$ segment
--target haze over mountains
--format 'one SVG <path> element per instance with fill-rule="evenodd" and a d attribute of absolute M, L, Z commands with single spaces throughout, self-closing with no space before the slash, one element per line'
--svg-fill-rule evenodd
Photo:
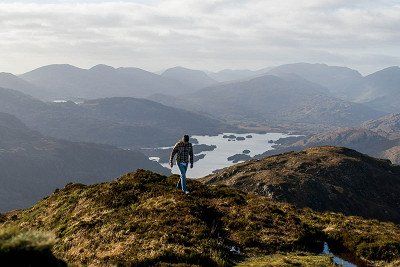
<path fill-rule="evenodd" d="M 136 68 L 115 68 L 100 64 L 87 70 L 64 64 L 45 66 L 18 76 L 8 73 L 0 73 L 0 112 L 12 114 L 40 136 L 61 142 L 75 141 L 110 145 L 121 148 L 137 149 L 147 147 L 171 146 L 184 133 L 204 135 L 228 132 L 274 130 L 283 132 L 294 131 L 306 135 L 303 140 L 278 146 L 276 150 L 264 155 L 322 145 L 348 146 L 373 156 L 388 158 L 394 162 L 399 162 L 398 152 L 400 145 L 398 132 L 400 123 L 397 115 L 387 113 L 397 109 L 399 67 L 391 67 L 364 77 L 356 70 L 322 64 L 296 63 L 256 71 L 244 70 L 225 70 L 218 72 L 210 72 L 177 67 L 166 70 L 160 75 Z M 147 160 L 138 164 L 132 164 L 132 168 L 149 166 Z M 70 172 L 66 170 L 59 174 L 68 177 Z M 50 100 L 64 100 L 60 103 L 54 103 Z M 36 160 L 35 153 L 27 155 Z M 15 144 L 21 141 L 16 137 Z M 153 100 L 142 99 L 146 97 Z"/>
<path fill-rule="evenodd" d="M 0 179 L 2 185 L 0 189 L 0 211 L 25 207 L 32 204 L 53 191 L 58 187 L 62 187 L 66 184 L 72 182 L 91 183 L 109 180 L 116 175 L 120 175 L 137 168 L 147 168 L 162 173 L 168 174 L 169 170 L 150 160 L 143 154 L 137 151 L 128 151 L 109 146 L 89 143 L 72 142 L 46 137 L 37 132 L 30 129 L 14 116 L 4 113 L 0 113 L 0 166 L 2 171 Z"/>
<path fill-rule="evenodd" d="M 80 141 L 100 143 L 130 148 L 134 147 L 163 146 L 172 143 L 185 132 L 214 134 L 226 129 L 233 128 L 217 120 L 205 116 L 163 105 L 149 100 L 132 98 L 112 98 L 86 101 L 79 105 L 73 102 L 55 103 L 44 102 L 14 90 L 0 88 L 0 111 L 12 114 L 18 117 L 31 128 L 49 136 L 75 141 Z"/>
<path fill-rule="evenodd" d="M 159 94 L 182 97 L 199 89 L 216 85 L 221 82 L 226 83 L 235 83 L 253 79 L 263 75 L 269 74 L 284 77 L 296 75 L 325 88 L 325 92 L 334 97 L 344 100 L 353 102 L 364 103 L 375 109 L 386 112 L 399 112 L 400 94 L 398 88 L 400 73 L 400 68 L 395 65 L 363 77 L 358 71 L 346 67 L 334 66 L 323 64 L 295 63 L 257 70 L 224 70 L 217 72 L 194 70 L 182 67 L 176 67 L 165 70 L 160 75 L 137 68 L 115 68 L 105 65 L 97 65 L 89 69 L 84 69 L 65 64 L 47 65 L 18 76 L 7 73 L 0 73 L 0 87 L 15 89 L 35 97 L 50 100 L 87 98 L 89 99 L 120 96 L 125 97 L 148 97 L 154 94 Z"/>
<path fill-rule="evenodd" d="M 308 81 L 298 76 L 289 74 L 282 77 L 271 75 L 266 75 L 246 81 L 223 84 L 202 89 L 192 94 L 188 94 L 182 99 L 173 99 L 161 96 L 153 96 L 153 99 L 168 105 L 181 105 L 184 109 L 191 107 L 231 122 L 259 122 L 277 126 L 290 123 L 295 124 L 304 124 L 303 129 L 324 126 L 352 126 L 367 120 L 379 117 L 385 113 L 370 108 L 361 104 L 346 101 L 330 96 L 322 86 Z"/>
<path fill-rule="evenodd" d="M 167 92 L 174 95 L 184 93 L 186 89 L 183 84 L 171 79 L 137 68 L 115 68 L 104 65 L 97 65 L 89 69 L 83 69 L 64 64 L 54 65 L 45 66 L 21 75 L 20 77 L 40 88 L 50 89 L 51 93 L 48 97 L 50 99 L 68 99 L 87 98 L 91 99 L 96 98 L 115 96 L 125 96 L 144 97 L 156 93 Z"/>

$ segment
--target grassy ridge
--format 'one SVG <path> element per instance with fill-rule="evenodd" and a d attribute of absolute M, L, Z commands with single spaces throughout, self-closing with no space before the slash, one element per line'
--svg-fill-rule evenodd
<path fill-rule="evenodd" d="M 53 235 L 48 233 L 37 231 L 22 231 L 16 227 L 2 227 L 0 230 L 0 263 L 10 266 L 65 266 L 67 265 L 53 256 L 51 249 L 55 242 L 55 239 Z"/>
<path fill-rule="evenodd" d="M 112 182 L 88 186 L 77 184 L 71 184 L 49 196 L 30 209 L 7 215 L 2 227 L 11 226 L 21 229 L 36 229 L 53 233 L 57 239 L 53 249 L 55 255 L 69 263 L 99 265 L 115 264 L 144 266 L 162 262 L 212 266 L 231 266 L 248 258 L 296 251 L 303 253 L 321 253 L 323 242 L 327 240 L 334 241 L 344 249 L 349 249 L 357 255 L 377 264 L 391 262 L 400 259 L 400 228 L 394 224 L 362 219 L 357 217 L 346 217 L 339 214 L 314 212 L 308 209 L 299 210 L 288 204 L 279 203 L 267 198 L 249 194 L 224 186 L 207 186 L 195 181 L 189 181 L 190 195 L 184 195 L 174 187 L 178 176 L 167 177 L 147 171 L 139 171 L 126 175 Z M 232 247 L 239 248 L 240 254 L 231 251 Z"/>

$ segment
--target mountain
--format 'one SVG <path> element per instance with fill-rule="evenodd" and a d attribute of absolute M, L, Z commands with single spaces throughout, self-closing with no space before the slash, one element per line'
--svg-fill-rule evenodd
<path fill-rule="evenodd" d="M 400 67 L 394 66 L 376 72 L 365 77 L 365 80 L 362 88 L 364 92 L 368 97 L 363 101 L 370 106 L 374 108 L 388 112 L 400 112 L 400 71 Z"/>
<path fill-rule="evenodd" d="M 331 94 L 341 99 L 352 100 L 356 96 L 358 92 L 353 92 L 354 85 L 358 85 L 362 81 L 363 77 L 358 71 L 346 67 L 332 66 L 324 64 L 298 63 L 293 64 L 288 64 L 279 66 L 272 69 L 267 73 L 274 75 L 289 74 L 295 74 L 309 81 L 326 87 Z"/>
<path fill-rule="evenodd" d="M 368 121 L 362 124 L 361 127 L 365 128 L 378 133 L 390 139 L 399 139 L 400 137 L 400 113 L 396 114 L 390 114 L 377 119 Z"/>
<path fill-rule="evenodd" d="M 62 99 L 70 99 L 87 98 L 91 99 L 105 97 L 123 96 L 140 97 L 145 97 L 155 93 L 176 94 L 181 94 L 187 91 L 181 83 L 138 68 L 115 68 L 104 65 L 99 65 L 95 66 L 90 69 L 82 69 L 70 65 L 60 64 L 58 65 L 50 65 L 38 68 L 27 73 L 20 75 L 21 78 L 33 84 L 38 87 L 47 89 L 50 93 L 47 99 L 55 100 Z M 32 95 L 38 97 L 38 95 Z"/>
<path fill-rule="evenodd" d="M 58 187 L 61 187 L 70 182 L 80 182 L 91 183 L 105 181 L 112 177 L 123 174 L 132 169 L 145 168 L 164 173 L 169 173 L 169 170 L 150 160 L 143 154 L 137 151 L 128 151 L 109 146 L 87 143 L 77 143 L 45 137 L 35 131 L 30 130 L 22 122 L 12 115 L 0 113 L 0 167 L 2 171 L 1 177 L 0 202 L 0 211 L 24 207 L 32 204 Z"/>
<path fill-rule="evenodd" d="M 381 131 L 370 130 L 362 127 L 356 127 L 352 128 L 343 128 L 333 129 L 323 132 L 304 136 L 300 136 L 287 139 L 279 140 L 274 144 L 274 150 L 270 150 L 265 152 L 260 155 L 256 155 L 255 158 L 261 158 L 291 151 L 300 151 L 304 149 L 319 146 L 338 146 L 350 148 L 375 157 L 389 159 L 394 164 L 400 164 L 400 158 L 396 156 L 397 147 L 400 143 L 400 139 L 390 139 L 387 134 Z"/>
<path fill-rule="evenodd" d="M 41 97 L 45 97 L 49 92 L 40 88 L 39 88 L 32 84 L 22 79 L 17 76 L 10 73 L 7 73 L 4 72 L 0 73 L 0 87 L 12 89 L 17 90 L 26 94 L 31 95 L 36 95 Z"/>
<path fill-rule="evenodd" d="M 297 124 L 301 126 L 303 130 L 318 126 L 322 129 L 327 126 L 353 126 L 369 119 L 377 118 L 384 113 L 373 110 L 363 105 L 344 101 L 330 96 L 323 91 L 327 91 L 317 84 L 309 82 L 297 76 L 289 75 L 285 75 L 285 77 L 279 77 L 271 75 L 266 75 L 252 80 L 218 85 L 202 89 L 192 94 L 187 95 L 179 102 L 187 104 L 183 108 L 195 107 L 200 107 L 201 111 L 226 120 L 232 122 L 256 122 L 271 125 L 289 125 L 293 131 Z M 178 100 L 173 103 L 179 103 Z"/>
<path fill-rule="evenodd" d="M 389 159 L 392 163 L 399 165 L 400 165 L 400 142 L 397 142 L 399 143 L 395 146 L 391 147 L 390 148 L 385 150 L 380 153 L 381 157 Z"/>
<path fill-rule="evenodd" d="M 195 89 L 199 89 L 213 85 L 217 83 L 217 81 L 209 77 L 205 72 L 198 70 L 194 70 L 181 67 L 176 67 L 165 70 L 160 76 L 178 81 L 182 84 L 188 89 L 186 93 L 191 92 Z"/>
<path fill-rule="evenodd" d="M 60 103 L 49 103 L 41 101 L 13 90 L 0 88 L 0 111 L 15 115 L 31 128 L 40 132 L 45 135 L 72 141 L 81 141 L 108 144 L 120 147 L 152 147 L 163 146 L 172 144 L 185 133 L 194 134 L 215 134 L 231 127 L 215 119 L 183 110 L 165 106 L 148 100 L 131 98 L 113 98 L 88 101 L 78 104 L 72 102 Z"/>
<path fill-rule="evenodd" d="M 319 261 L 325 263 L 313 266 L 333 266 L 330 256 L 320 254 L 325 242 L 344 251 L 351 252 L 353 256 L 365 259 L 363 263 L 376 264 L 396 264 L 400 257 L 400 229 L 398 225 L 353 217 L 346 217 L 341 214 L 316 212 L 309 209 L 297 209 L 290 205 L 276 202 L 268 198 L 249 194 L 224 186 L 207 186 L 195 181 L 189 180 L 188 185 L 192 193 L 186 196 L 174 187 L 179 176 L 166 177 L 151 172 L 140 170 L 125 175 L 115 181 L 88 186 L 81 184 L 69 184 L 65 188 L 58 190 L 29 209 L 3 214 L 1 229 L 15 227 L 22 232 L 33 231 L 50 232 L 57 238 L 51 252 L 69 265 L 108 266 L 169 266 L 173 265 L 186 266 L 232 266 L 240 262 L 246 267 L 249 260 L 263 258 L 264 267 L 281 255 L 286 255 L 290 260 L 295 259 L 302 266 Z"/>
<path fill-rule="evenodd" d="M 350 149 L 337 147 L 316 147 L 297 152 L 291 152 L 235 165 L 224 169 L 203 179 L 206 184 L 221 185 L 229 185 L 244 191 L 268 196 L 276 200 L 291 203 L 299 207 L 309 207 L 318 211 L 330 211 L 339 212 L 349 215 L 355 215 L 400 223 L 400 197 L 398 193 L 400 189 L 400 166 L 393 165 L 387 160 L 375 159 Z"/>
<path fill-rule="evenodd" d="M 245 69 L 241 70 L 229 69 L 225 69 L 217 72 L 207 72 L 208 76 L 219 82 L 228 82 L 232 81 L 241 80 L 257 76 L 257 71 L 254 71 Z"/>
<path fill-rule="evenodd" d="M 158 127 L 171 134 L 176 135 L 177 132 L 202 133 L 215 133 L 216 129 L 224 127 L 221 121 L 205 116 L 200 115 L 195 113 L 163 105 L 156 102 L 144 99 L 120 97 L 121 98 L 116 97 L 112 98 L 108 98 L 84 101 L 80 106 L 85 108 L 97 117 L 106 119 L 114 122 L 131 125 L 144 125 L 152 127 Z"/>
<path fill-rule="evenodd" d="M 295 146 L 299 146 L 304 148 L 308 148 L 318 146 L 341 146 L 350 148 L 372 156 L 379 156 L 382 151 L 394 146 L 397 142 L 386 138 L 378 133 L 366 129 L 360 128 L 344 128 L 335 130 L 316 134 L 310 137 L 303 140 L 297 142 L 292 145 Z"/>

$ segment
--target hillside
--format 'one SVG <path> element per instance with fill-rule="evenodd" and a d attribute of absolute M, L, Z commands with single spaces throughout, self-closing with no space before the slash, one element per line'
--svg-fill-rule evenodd
<path fill-rule="evenodd" d="M 199 106 L 202 111 L 227 120 L 232 122 L 259 122 L 268 124 L 270 126 L 291 125 L 292 129 L 302 124 L 302 129 L 319 128 L 338 126 L 351 126 L 356 125 L 366 120 L 376 118 L 384 113 L 374 110 L 359 104 L 352 103 L 340 100 L 325 93 L 326 89 L 314 83 L 309 82 L 297 76 L 287 75 L 284 77 L 279 77 L 271 75 L 266 75 L 248 81 L 229 83 L 206 88 L 198 91 L 196 93 L 185 96 L 185 103 L 195 103 L 194 107 Z M 175 104 L 180 102 L 175 100 Z"/>
<path fill-rule="evenodd" d="M 2 72 L 1 74 L 0 72 L 0 87 L 5 88 L 14 89 L 29 95 L 35 95 L 39 97 L 44 97 L 49 93 L 48 91 L 41 88 L 39 88 L 17 76 L 10 73 L 6 73 Z"/>
<path fill-rule="evenodd" d="M 334 146 L 345 147 L 359 151 L 370 156 L 391 160 L 392 164 L 400 164 L 400 158 L 395 155 L 396 147 L 400 144 L 400 140 L 396 139 L 390 139 L 388 134 L 381 131 L 375 131 L 371 126 L 371 130 L 367 129 L 362 127 L 346 128 L 338 128 L 323 132 L 294 138 L 279 140 L 274 144 L 274 150 L 270 150 L 254 157 L 258 159 L 265 157 L 292 151 L 299 151 L 308 148 L 319 146 Z"/>
<path fill-rule="evenodd" d="M 87 98 L 92 99 L 96 98 L 122 96 L 139 97 L 144 97 L 155 93 L 176 94 L 180 94 L 185 92 L 184 86 L 178 82 L 138 68 L 115 68 L 104 65 L 98 65 L 88 69 L 83 69 L 64 64 L 51 65 L 44 66 L 21 75 L 19 77 L 38 87 L 48 89 L 49 93 L 47 99 L 57 100 L 58 99 L 68 99 Z M 37 98 L 42 96 L 35 95 Z"/>
<path fill-rule="evenodd" d="M 269 196 L 276 200 L 292 203 L 300 207 L 308 207 L 320 211 L 330 211 L 341 212 L 348 215 L 357 215 L 370 218 L 400 222 L 400 197 L 398 193 L 400 189 L 400 166 L 391 165 L 389 161 L 372 158 L 351 149 L 335 147 L 317 147 L 307 149 L 300 152 L 291 152 L 235 165 L 224 169 L 215 174 L 202 178 L 206 184 L 227 185 L 249 192 Z"/>
<path fill-rule="evenodd" d="M 384 150 L 388 149 L 396 144 L 398 142 L 390 140 L 379 134 L 375 132 L 366 129 L 360 128 L 343 128 L 335 130 L 316 134 L 310 137 L 295 143 L 292 146 L 296 147 L 297 146 L 305 148 L 320 146 L 338 146 L 350 148 L 372 156 L 378 156 Z"/>
<path fill-rule="evenodd" d="M 238 80 L 249 79 L 258 75 L 264 74 L 267 71 L 263 72 L 262 71 L 262 70 L 258 71 L 254 71 L 246 69 L 240 69 L 242 70 L 236 69 L 226 69 L 216 72 L 207 72 L 208 76 L 219 82 L 229 82 Z"/>
<path fill-rule="evenodd" d="M 178 81 L 187 89 L 186 93 L 194 92 L 193 90 L 215 85 L 217 81 L 208 76 L 205 72 L 198 70 L 194 70 L 181 67 L 174 67 L 164 71 L 160 76 Z"/>
<path fill-rule="evenodd" d="M 327 88 L 329 92 L 336 97 L 348 100 L 353 100 L 357 96 L 358 92 L 354 90 L 354 86 L 359 84 L 362 81 L 363 77 L 358 71 L 345 67 L 331 66 L 324 64 L 296 63 L 292 64 L 281 65 L 271 69 L 268 73 L 275 75 L 290 74 L 295 74 L 307 80 L 321 85 Z"/>
<path fill-rule="evenodd" d="M 400 143 L 399 141 L 398 145 L 392 147 L 381 152 L 381 154 L 380 154 L 382 158 L 386 158 L 390 160 L 391 162 L 395 164 L 400 165 Z"/>
<path fill-rule="evenodd" d="M 232 128 L 218 120 L 194 113 L 171 107 L 165 106 L 155 102 L 142 99 L 130 98 L 115 98 L 90 100 L 78 105 L 72 102 L 62 103 L 53 103 L 43 102 L 14 90 L 0 88 L 0 112 L 9 113 L 16 116 L 31 128 L 40 132 L 45 135 L 72 141 L 81 141 L 108 144 L 120 147 L 153 147 L 169 145 L 173 143 L 185 133 L 198 134 L 213 134 Z"/>
<path fill-rule="evenodd" d="M 123 174 L 132 169 L 145 168 L 164 173 L 169 173 L 169 170 L 150 160 L 143 154 L 137 151 L 127 151 L 109 146 L 86 143 L 76 143 L 45 137 L 37 132 L 31 130 L 15 117 L 4 113 L 0 113 L 0 167 L 2 171 L 0 178 L 2 185 L 0 189 L 0 211 L 25 207 L 32 204 L 51 192 L 57 187 L 61 187 L 70 182 L 79 182 L 90 183 L 106 181 L 113 177 Z"/>
<path fill-rule="evenodd" d="M 268 256 L 275 260 L 277 253 L 281 253 L 296 260 L 304 263 L 314 261 L 324 262 L 323 266 L 332 266 L 330 258 L 319 254 L 325 241 L 345 252 L 347 248 L 357 257 L 373 263 L 382 265 L 386 262 L 394 262 L 400 258 L 400 228 L 393 224 L 367 220 L 330 213 L 319 213 L 308 210 L 297 210 L 291 205 L 275 202 L 265 197 L 251 195 L 223 186 L 206 186 L 196 181 L 189 181 L 190 195 L 184 195 L 175 188 L 177 176 L 166 177 L 142 170 L 134 173 L 130 173 L 112 182 L 93 185 L 71 184 L 47 197 L 29 209 L 3 215 L 3 227 L 18 227 L 21 231 L 32 230 L 47 231 L 55 235 L 57 239 L 52 250 L 55 256 L 70 264 L 97 266 L 113 265 L 128 266 L 140 266 L 176 264 L 180 266 L 231 266 L 241 261 L 260 256 L 265 257 L 264 261 L 269 262 Z"/>
<path fill-rule="evenodd" d="M 400 79 L 400 67 L 394 66 L 376 72 L 369 75 L 365 77 L 363 89 L 370 96 L 365 103 L 374 108 L 388 112 L 400 112 L 400 93 L 399 89 Z"/>
<path fill-rule="evenodd" d="M 183 133 L 188 132 L 193 134 L 197 133 L 210 134 L 216 133 L 218 129 L 229 128 L 229 126 L 216 119 L 215 119 L 188 111 L 160 104 L 156 102 L 144 99 L 121 97 L 119 98 L 115 97 L 102 99 L 90 100 L 84 102 L 80 106 L 86 109 L 98 118 L 103 118 L 118 123 L 132 125 L 143 125 L 161 128 L 168 133 L 175 136 L 179 132 Z"/>
<path fill-rule="evenodd" d="M 396 113 L 398 114 L 390 114 L 386 116 L 379 118 L 375 120 L 368 121 L 362 124 L 361 127 L 365 128 L 378 133 L 392 140 L 400 138 L 400 113 Z"/>

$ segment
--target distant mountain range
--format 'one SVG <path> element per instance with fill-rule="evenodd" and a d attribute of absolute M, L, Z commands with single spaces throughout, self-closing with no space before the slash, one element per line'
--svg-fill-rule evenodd
<path fill-rule="evenodd" d="M 336 147 L 314 147 L 298 152 L 292 152 L 242 163 L 223 169 L 212 175 L 201 179 L 206 184 L 231 186 L 249 193 L 255 193 L 269 197 L 275 200 L 291 203 L 299 207 L 309 207 L 315 210 L 340 212 L 349 215 L 355 215 L 400 223 L 400 196 L 398 192 L 400 188 L 400 166 L 391 165 L 387 160 L 380 160 L 372 158 L 351 149 Z"/>
<path fill-rule="evenodd" d="M 0 113 L 0 163 L 1 173 L 0 178 L 1 182 L 0 193 L 0 211 L 25 207 L 34 203 L 57 188 L 62 187 L 71 182 L 92 183 L 106 181 L 113 177 L 135 169 L 142 168 L 150 169 L 158 172 L 168 174 L 169 170 L 150 160 L 143 154 L 137 151 L 122 150 L 111 146 L 88 143 L 72 142 L 46 137 L 30 129 L 14 116 L 4 113 Z"/>
<path fill-rule="evenodd" d="M 355 102 L 364 103 L 369 106 L 378 110 L 389 112 L 400 112 L 400 68 L 397 66 L 389 67 L 366 76 L 362 76 L 358 71 L 344 67 L 330 66 L 323 64 L 296 63 L 279 66 L 267 72 L 276 75 L 292 73 L 298 75 L 312 82 L 317 83 L 327 88 L 327 91 L 334 96 L 346 100 Z"/>
<path fill-rule="evenodd" d="M 75 141 L 91 142 L 114 145 L 119 147 L 134 148 L 163 146 L 172 144 L 185 133 L 196 134 L 216 134 L 234 127 L 225 124 L 218 120 L 184 110 L 166 106 L 146 99 L 128 98 L 114 98 L 91 100 L 78 104 L 73 102 L 59 103 L 44 102 L 14 90 L 0 88 L 0 111 L 15 115 L 31 128 L 40 132 L 45 135 Z"/>
<path fill-rule="evenodd" d="M 114 68 L 110 66 L 100 64 L 88 69 L 84 69 L 65 64 L 59 64 L 44 66 L 21 75 L 17 76 L 7 73 L 0 73 L 0 87 L 15 89 L 43 100 L 86 99 L 91 99 L 107 97 L 147 97 L 157 94 L 180 97 L 206 87 L 215 86 L 219 83 L 235 83 L 247 81 L 268 74 L 283 77 L 296 75 L 310 82 L 319 84 L 327 94 L 346 101 L 363 103 L 375 109 L 386 112 L 400 112 L 400 93 L 399 89 L 400 75 L 400 68 L 396 66 L 390 67 L 365 76 L 361 75 L 358 71 L 350 68 L 323 64 L 295 63 L 256 70 L 241 70 L 227 69 L 217 72 L 195 70 L 182 67 L 174 67 L 166 70 L 159 74 L 150 72 L 137 68 Z"/>
<path fill-rule="evenodd" d="M 137 68 L 115 68 L 104 65 L 98 65 L 88 69 L 83 69 L 68 65 L 53 65 L 45 66 L 21 75 L 19 77 L 33 84 L 37 87 L 46 89 L 49 93 L 46 99 L 70 99 L 87 98 L 92 99 L 97 98 L 114 96 L 135 97 L 144 97 L 156 93 L 165 93 L 174 95 L 178 95 L 184 93 L 188 90 L 184 85 L 177 81 Z"/>
<path fill-rule="evenodd" d="M 291 74 L 279 75 L 266 75 L 244 81 L 217 85 L 202 89 L 192 94 L 186 94 L 184 98 L 153 95 L 152 99 L 167 105 L 179 106 L 188 109 L 194 109 L 231 122 L 259 122 L 271 125 L 291 125 L 293 131 L 297 124 L 302 124 L 301 129 L 324 128 L 320 126 L 334 127 L 341 126 L 353 126 L 370 119 L 376 118 L 386 113 L 369 108 L 364 105 L 342 100 L 331 96 L 326 89 L 318 84 L 310 82 L 296 75 Z"/>

